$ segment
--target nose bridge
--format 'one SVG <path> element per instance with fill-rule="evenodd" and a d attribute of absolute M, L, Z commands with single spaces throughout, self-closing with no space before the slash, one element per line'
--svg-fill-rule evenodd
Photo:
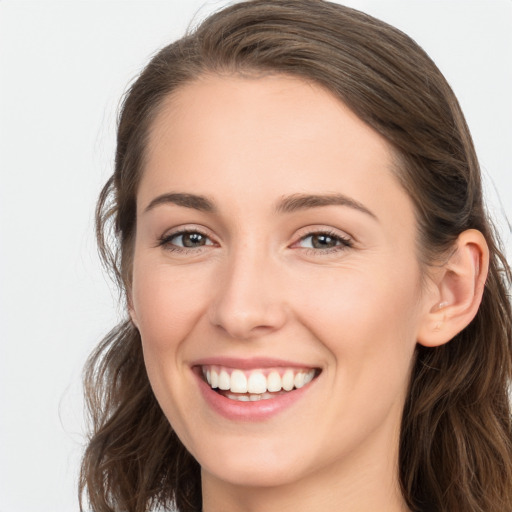
<path fill-rule="evenodd" d="M 253 239 L 234 248 L 224 262 L 211 312 L 211 319 L 213 324 L 222 329 L 231 337 L 239 339 L 246 339 L 279 329 L 285 321 L 286 314 L 282 291 L 274 280 L 276 261 L 270 253 L 268 245 Z"/>

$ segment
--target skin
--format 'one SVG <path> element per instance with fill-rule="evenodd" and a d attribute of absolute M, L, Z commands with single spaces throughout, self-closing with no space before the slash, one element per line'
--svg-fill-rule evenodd
<path fill-rule="evenodd" d="M 398 433 L 415 346 L 430 311 L 439 299 L 438 287 L 422 285 L 422 269 L 416 256 L 416 226 L 412 203 L 393 173 L 393 155 L 389 144 L 332 95 L 316 85 L 287 76 L 252 78 L 233 76 L 207 76 L 181 88 L 166 100 L 151 129 L 147 159 L 139 190 L 130 315 L 140 331 L 149 378 L 160 405 L 182 442 L 202 466 L 204 512 L 252 511 L 408 511 L 400 493 L 397 478 Z M 206 405 L 190 367 L 197 359 L 219 355 L 238 358 L 268 357 L 285 359 L 323 370 L 305 395 L 289 408 L 262 422 L 237 422 L 223 418 Z M 276 212 L 276 206 L 284 197 L 300 194 L 330 195 L 343 194 L 372 213 L 347 205 L 309 206 L 290 212 Z M 213 212 L 163 201 L 147 209 L 154 199 L 170 192 L 206 196 L 216 208 Z M 206 244 L 183 250 L 180 236 L 170 236 L 183 229 L 202 232 Z M 328 232 L 337 245 L 328 250 L 312 246 L 311 233 Z"/>

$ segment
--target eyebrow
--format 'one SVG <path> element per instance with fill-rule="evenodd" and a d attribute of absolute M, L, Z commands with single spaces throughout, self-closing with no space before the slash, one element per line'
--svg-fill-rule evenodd
<path fill-rule="evenodd" d="M 216 212 L 216 209 L 212 201 L 203 196 L 199 195 L 184 193 L 168 193 L 155 197 L 143 211 L 147 212 L 159 205 L 171 203 L 183 207 L 195 209 L 200 211 L 212 213 Z"/>
<path fill-rule="evenodd" d="M 378 220 L 377 216 L 371 211 L 359 202 L 347 196 L 338 193 L 321 195 L 296 194 L 282 198 L 278 203 L 276 207 L 276 213 L 290 213 L 301 210 L 334 205 L 341 206 L 346 206 L 352 208 L 368 215 L 374 219 Z"/>
<path fill-rule="evenodd" d="M 276 205 L 275 209 L 276 213 L 292 213 L 297 211 L 333 205 L 349 207 L 366 214 L 378 221 L 378 217 L 361 203 L 347 196 L 337 193 L 333 194 L 295 194 L 281 198 Z M 170 203 L 176 205 L 209 213 L 216 213 L 217 209 L 212 201 L 205 196 L 187 193 L 166 193 L 154 198 L 145 209 L 144 212 L 148 212 L 157 206 Z"/>

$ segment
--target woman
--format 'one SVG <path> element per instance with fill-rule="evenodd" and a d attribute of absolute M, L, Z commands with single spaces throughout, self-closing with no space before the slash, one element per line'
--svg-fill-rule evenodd
<path fill-rule="evenodd" d="M 88 362 L 86 386 L 94 430 L 83 461 L 81 485 L 96 512 L 111 510 L 145 511 L 152 506 L 174 506 L 180 511 L 282 510 L 507 511 L 512 509 L 512 460 L 510 403 L 507 393 L 511 375 L 511 310 L 506 288 L 511 276 L 484 209 L 478 165 L 468 128 L 450 87 L 425 53 L 402 32 L 357 11 L 319 0 L 257 1 L 236 4 L 210 17 L 192 33 L 157 53 L 127 94 L 120 117 L 115 172 L 102 191 L 97 212 L 100 251 L 124 290 L 129 318 L 110 333 Z M 106 244 L 112 228 L 113 246 Z"/>

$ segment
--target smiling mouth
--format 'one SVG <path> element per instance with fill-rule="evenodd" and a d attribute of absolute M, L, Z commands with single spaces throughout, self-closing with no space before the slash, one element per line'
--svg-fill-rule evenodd
<path fill-rule="evenodd" d="M 294 391 L 307 385 L 320 374 L 321 369 L 313 368 L 288 368 L 284 367 L 246 370 L 237 369 L 215 365 L 204 365 L 200 367 L 203 379 L 213 390 L 229 399 L 239 401 L 254 401 L 265 400 Z"/>

